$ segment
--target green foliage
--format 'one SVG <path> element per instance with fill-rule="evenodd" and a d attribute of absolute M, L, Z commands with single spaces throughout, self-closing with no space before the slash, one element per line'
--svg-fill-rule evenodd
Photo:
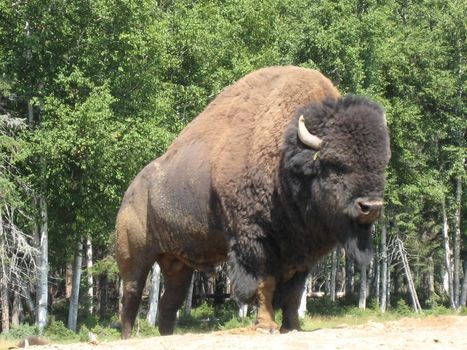
<path fill-rule="evenodd" d="M 448 315 L 453 313 L 453 312 L 450 308 L 443 305 L 437 305 L 432 308 L 428 310 L 424 310 L 424 312 L 428 315 Z"/>
<path fill-rule="evenodd" d="M 441 306 L 443 306 L 445 301 L 442 297 L 435 293 L 433 293 L 430 298 L 425 301 L 425 303 L 428 309 L 433 310 Z"/>
<path fill-rule="evenodd" d="M 336 302 L 331 301 L 331 299 L 327 297 L 322 298 L 310 298 L 307 300 L 307 304 L 306 308 L 308 313 L 312 315 L 329 316 L 337 316 L 345 314 L 347 307 L 343 304 Z"/>
<path fill-rule="evenodd" d="M 97 277 L 103 274 L 107 275 L 107 278 L 109 278 L 109 280 L 114 281 L 118 278 L 118 268 L 115 259 L 112 255 L 108 255 L 102 259 L 97 261 L 94 263 L 91 271 L 88 271 L 89 274 L 90 272 L 93 276 Z"/>
<path fill-rule="evenodd" d="M 181 333 L 192 332 L 203 332 L 219 330 L 224 330 L 251 325 L 254 321 L 254 316 L 242 318 L 241 320 L 238 316 L 238 306 L 234 303 L 227 303 L 221 306 L 212 306 L 207 303 L 204 303 L 198 307 L 193 309 L 189 315 L 182 315 L 179 319 L 176 331 Z"/>
<path fill-rule="evenodd" d="M 82 342 L 87 342 L 89 339 L 89 332 L 90 332 L 88 328 L 84 325 L 82 325 L 79 330 L 78 337 L 79 335 L 79 341 Z"/>
<path fill-rule="evenodd" d="M 159 336 L 160 334 L 157 328 L 152 325 L 145 319 L 137 319 L 137 320 L 133 329 L 132 334 L 138 336 L 144 337 L 148 337 Z"/>
<path fill-rule="evenodd" d="M 228 330 L 238 328 L 248 327 L 254 324 L 254 318 L 250 317 L 241 318 L 233 316 L 233 317 L 228 320 L 219 326 L 219 330 Z"/>
<path fill-rule="evenodd" d="M 409 307 L 405 301 L 406 300 L 401 299 L 397 301 L 397 306 L 396 304 L 395 312 L 400 315 L 406 316 L 411 314 L 412 312 L 411 308 Z"/>
<path fill-rule="evenodd" d="M 213 307 L 205 303 L 196 308 L 192 309 L 190 314 L 181 314 L 178 320 L 177 324 L 180 328 L 175 331 L 184 333 L 187 331 L 192 331 L 201 332 L 211 331 L 217 328 L 219 324 L 219 320 L 217 316 Z"/>
<path fill-rule="evenodd" d="M 107 326 L 105 326 L 97 324 L 97 325 L 92 328 L 91 327 L 91 332 L 97 335 L 98 339 L 118 339 L 121 337 L 121 333 L 118 329 Z"/>
<path fill-rule="evenodd" d="M 90 273 L 97 276 L 105 271 L 112 280 L 117 276 L 116 266 L 111 256 L 114 221 L 123 193 L 134 176 L 145 164 L 163 153 L 178 132 L 198 114 L 223 88 L 249 72 L 264 66 L 291 64 L 318 69 L 328 76 L 342 93 L 367 94 L 385 105 L 391 139 L 392 158 L 387 174 L 386 213 L 390 234 L 405 237 L 407 251 L 416 257 L 412 263 L 421 274 L 426 271 L 429 257 L 437 267 L 443 262 L 440 235 L 440 202 L 446 202 L 450 224 L 455 208 L 453 179 L 459 178 L 465 182 L 466 136 L 467 124 L 465 100 L 465 1 L 356 1 L 238 0 L 226 2 L 185 0 L 157 2 L 146 0 L 71 2 L 47 2 L 41 1 L 11 2 L 0 0 L 0 114 L 31 121 L 28 129 L 7 127 L 5 119 L 0 119 L 0 203 L 27 214 L 16 223 L 28 233 L 35 221 L 34 197 L 39 192 L 47 198 L 51 271 L 60 271 L 72 254 L 73 241 L 90 236 L 101 258 Z M 204 306 L 191 315 L 212 327 L 235 321 L 235 312 L 228 308 L 220 315 L 217 310 Z M 348 311 L 347 307 L 326 301 L 309 301 L 309 312 L 320 315 L 340 315 Z M 443 303 L 432 300 L 426 304 L 434 309 Z M 32 116 L 28 114 L 28 103 L 32 103 Z"/>
<path fill-rule="evenodd" d="M 78 323 L 82 324 L 82 325 L 87 327 L 88 329 L 92 329 L 97 326 L 105 320 L 101 321 L 99 317 L 95 314 L 90 314 L 88 311 L 88 305 L 84 304 L 86 305 L 79 305 L 86 309 L 79 313 Z"/>
<path fill-rule="evenodd" d="M 56 301 L 53 305 L 53 307 L 51 311 L 51 315 L 49 324 L 55 321 L 59 321 L 63 323 L 63 324 L 67 323 L 68 315 L 69 304 L 67 299 L 63 298 L 63 299 Z"/>
<path fill-rule="evenodd" d="M 215 318 L 215 308 L 207 303 L 204 303 L 198 307 L 193 309 L 190 314 L 192 318 L 200 319 L 203 320 L 207 320 Z"/>
<path fill-rule="evenodd" d="M 7 332 L 3 332 L 0 337 L 6 340 L 16 340 L 23 339 L 29 336 L 38 336 L 39 334 L 39 329 L 34 325 L 26 324 L 22 324 L 12 328 Z"/>
<path fill-rule="evenodd" d="M 79 340 L 79 335 L 65 327 L 64 322 L 55 320 L 52 319 L 45 329 L 44 336 L 52 341 L 56 341 L 75 340 Z"/>

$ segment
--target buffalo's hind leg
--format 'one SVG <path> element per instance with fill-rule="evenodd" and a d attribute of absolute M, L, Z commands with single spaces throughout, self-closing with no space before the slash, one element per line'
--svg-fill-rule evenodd
<path fill-rule="evenodd" d="M 122 338 L 126 339 L 129 337 L 137 315 L 143 291 L 149 271 L 155 261 L 156 255 L 153 248 L 153 243 L 148 238 L 148 233 L 145 226 L 141 221 L 135 211 L 132 208 L 128 207 L 121 210 L 118 215 L 116 229 L 117 233 L 116 250 L 116 259 L 123 282 L 123 293 L 121 323 L 122 321 Z"/>
<path fill-rule="evenodd" d="M 147 266 L 135 264 L 131 270 L 131 271 L 121 273 L 123 281 L 123 290 L 122 323 L 122 338 L 126 339 L 129 337 L 137 315 L 141 299 L 142 294 L 151 265 Z"/>
<path fill-rule="evenodd" d="M 184 301 L 191 283 L 194 270 L 178 259 L 172 256 L 167 255 L 157 259 L 164 277 L 164 291 L 159 304 L 157 319 L 158 319 L 159 329 L 161 335 L 168 335 L 173 334 L 175 326 L 177 313 Z"/>

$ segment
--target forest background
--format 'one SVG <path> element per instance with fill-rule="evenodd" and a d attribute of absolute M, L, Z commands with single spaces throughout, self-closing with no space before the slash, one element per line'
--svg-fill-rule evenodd
<path fill-rule="evenodd" d="M 315 268 L 308 281 L 308 296 L 323 295 L 332 302 L 341 295 L 365 308 L 367 298 L 382 311 L 405 302 L 417 310 L 444 306 L 455 310 L 466 305 L 467 284 L 466 175 L 465 58 L 467 3 L 461 0 L 345 0 L 341 1 L 269 0 L 196 1 L 178 0 L 84 0 L 78 1 L 0 0 L 0 289 L 1 328 L 4 333 L 22 323 L 33 325 L 39 332 L 59 318 L 74 332 L 82 324 L 112 319 L 118 311 L 119 280 L 112 255 L 115 217 L 122 197 L 130 181 L 145 164 L 162 154 L 181 129 L 209 103 L 222 89 L 253 70 L 272 65 L 295 65 L 317 69 L 329 77 L 341 92 L 368 95 L 384 105 L 391 136 L 392 159 L 387 174 L 386 206 L 384 216 L 375 226 L 376 256 L 368 270 L 353 266 L 339 247 Z M 221 272 L 216 280 L 197 273 L 189 304 L 223 300 L 228 294 L 228 283 Z M 163 287 L 155 277 L 151 284 Z"/>

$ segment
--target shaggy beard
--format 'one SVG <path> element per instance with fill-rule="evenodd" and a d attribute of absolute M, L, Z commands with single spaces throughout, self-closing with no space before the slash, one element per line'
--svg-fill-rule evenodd
<path fill-rule="evenodd" d="M 230 252 L 229 255 L 228 271 L 229 277 L 231 281 L 232 295 L 235 300 L 240 304 L 244 304 L 252 302 L 254 296 L 258 285 L 258 280 L 256 276 L 249 272 L 248 273 L 242 264 L 241 264 L 236 255 L 235 252 Z"/>
<path fill-rule="evenodd" d="M 373 239 L 371 233 L 371 225 L 361 225 L 355 222 L 348 220 L 341 220 L 341 225 L 337 227 L 335 232 L 338 232 L 338 239 L 345 249 L 347 256 L 359 266 L 367 266 L 371 261 L 373 257 Z"/>
<path fill-rule="evenodd" d="M 356 236 L 350 236 L 344 243 L 344 248 L 349 258 L 354 261 L 357 265 L 362 266 L 367 266 L 373 258 L 373 240 L 370 234 L 369 236 L 363 238 Z"/>

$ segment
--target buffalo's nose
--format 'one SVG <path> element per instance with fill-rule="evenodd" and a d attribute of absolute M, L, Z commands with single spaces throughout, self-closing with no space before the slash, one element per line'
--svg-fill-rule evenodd
<path fill-rule="evenodd" d="M 355 200 L 354 208 L 357 213 L 357 220 L 361 223 L 371 223 L 380 217 L 383 204 L 383 201 L 380 199 L 375 199 L 359 198 Z"/>

